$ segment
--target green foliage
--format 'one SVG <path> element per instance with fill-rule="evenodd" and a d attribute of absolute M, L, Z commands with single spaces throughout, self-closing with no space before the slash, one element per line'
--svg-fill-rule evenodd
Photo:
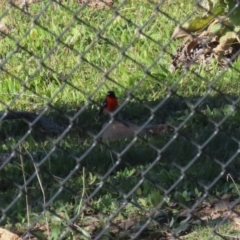
<path fill-rule="evenodd" d="M 240 8 L 239 4 L 237 0 L 223 0 L 226 5 L 225 4 L 226 11 L 229 16 L 229 18 L 235 26 L 236 27 L 240 27 L 240 21 L 239 16 L 240 12 Z M 224 4 L 223 5 L 224 7 Z"/>
<path fill-rule="evenodd" d="M 15 149 L 16 153 L 0 171 L 0 205 L 2 209 L 8 209 L 2 225 L 12 224 L 10 230 L 14 224 L 22 234 L 27 227 L 27 210 L 26 199 L 22 189 L 24 179 L 20 161 L 22 157 L 27 180 L 31 178 L 27 187 L 28 203 L 31 223 L 38 219 L 40 213 L 47 211 L 38 221 L 46 226 L 46 216 L 51 232 L 48 239 L 58 239 L 67 226 L 69 219 L 76 218 L 77 231 L 72 229 L 66 234 L 66 239 L 73 239 L 78 234 L 87 239 L 98 231 L 105 222 L 103 215 L 110 215 L 122 207 L 115 219 L 124 221 L 133 216 L 138 219 L 154 208 L 158 208 L 168 211 L 170 206 L 173 212 L 179 213 L 184 206 L 189 207 L 205 193 L 204 186 L 209 186 L 219 175 L 221 168 L 238 150 L 239 128 L 238 100 L 233 108 L 232 102 L 213 91 L 201 102 L 201 96 L 205 95 L 211 83 L 219 91 L 235 101 L 240 93 L 238 73 L 233 68 L 239 69 L 240 61 L 235 62 L 232 68 L 214 83 L 219 70 L 215 69 L 209 72 L 193 69 L 184 75 L 180 72 L 172 73 L 168 71 L 170 56 L 161 49 L 163 45 L 168 53 L 176 50 L 177 44 L 168 42 L 175 24 L 167 15 L 182 22 L 192 10 L 193 1 L 184 3 L 180 0 L 161 5 L 161 13 L 148 1 L 140 1 L 129 1 L 119 10 L 120 14 L 113 22 L 115 12 L 105 9 L 101 10 L 86 7 L 73 19 L 72 15 L 79 7 L 76 1 L 69 1 L 67 6 L 72 12 L 54 2 L 33 23 L 31 17 L 18 9 L 11 7 L 1 21 L 8 22 L 13 28 L 10 36 L 0 40 L 1 58 L 8 59 L 0 74 L 1 109 L 5 109 L 8 104 L 14 109 L 21 110 L 40 111 L 49 102 L 60 111 L 51 109 L 47 114 L 65 125 L 69 125 L 69 120 L 79 109 L 83 110 L 72 129 L 61 141 L 53 134 L 33 130 L 20 145 L 21 149 L 15 148 L 29 129 L 28 124 L 21 121 L 2 122 L 0 126 L 1 138 L 0 153 L 10 153 Z M 139 125 L 150 119 L 149 107 L 155 108 L 163 99 L 167 100 L 154 113 L 153 124 L 166 120 L 175 126 L 182 126 L 177 134 L 172 129 L 159 136 L 138 138 L 131 147 L 127 148 L 132 140 L 98 143 L 87 133 L 95 134 L 102 127 L 94 122 L 94 117 L 98 106 L 90 100 L 100 102 L 106 91 L 113 88 L 121 101 L 125 100 L 128 90 L 138 86 L 133 92 L 134 97 L 123 110 L 123 114 Z M 224 193 L 238 194 L 232 184 L 223 177 L 209 190 L 209 194 L 220 196 Z M 104 73 L 100 70 L 111 70 L 108 75 L 117 82 L 107 80 L 94 96 L 89 97 L 104 80 Z M 40 179 L 44 188 L 46 208 L 41 205 L 44 201 L 39 179 L 32 175 L 36 172 L 32 161 L 38 165 Z M 32 16 L 36 16 L 44 2 L 31 5 L 29 10 Z M 240 160 L 237 155 L 228 167 L 239 169 Z M 216 127 L 212 122 L 219 123 L 226 115 L 226 120 L 221 124 L 221 128 L 216 134 Z M 40 237 L 46 236 L 46 232 L 40 229 L 35 232 Z M 175 218 L 170 225 L 178 228 Z M 140 27 L 142 34 L 137 33 L 136 26 Z M 168 88 L 173 86 L 173 93 L 169 93 Z M 67 80 L 63 78 L 74 70 Z M 183 12 L 178 10 L 185 3 Z M 87 109 L 83 109 L 84 103 L 88 103 Z M 16 52 L 16 41 L 20 42 Z M 60 87 L 64 87 L 61 92 L 57 92 Z M 195 113 L 187 119 L 194 109 Z M 95 223 L 96 229 L 90 229 Z M 67 31 L 59 36 L 63 30 Z M 210 142 L 204 147 L 206 141 Z M 21 91 L 25 92 L 18 96 Z"/>

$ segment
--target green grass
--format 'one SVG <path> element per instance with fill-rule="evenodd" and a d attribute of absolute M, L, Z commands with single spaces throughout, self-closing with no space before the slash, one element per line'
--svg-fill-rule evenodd
<path fill-rule="evenodd" d="M 117 236 L 115 224 L 124 224 L 132 218 L 137 228 L 147 221 L 146 213 L 157 206 L 168 212 L 170 208 L 176 214 L 180 213 L 184 207 L 191 207 L 203 194 L 208 193 L 208 200 L 229 193 L 234 197 L 238 194 L 235 186 L 220 174 L 222 170 L 221 164 L 225 164 L 238 150 L 240 134 L 238 124 L 239 120 L 238 101 L 235 110 L 231 108 L 232 101 L 236 100 L 239 95 L 238 72 L 232 68 L 222 75 L 207 98 L 196 107 L 196 112 L 188 121 L 184 122 L 192 111 L 192 105 L 208 92 L 209 86 L 222 71 L 216 68 L 210 71 L 200 70 L 199 66 L 194 66 L 186 75 L 181 72 L 171 73 L 168 70 L 171 60 L 169 53 L 175 54 L 179 42 L 171 42 L 170 37 L 177 24 L 167 16 L 181 22 L 192 14 L 193 4 L 179 0 L 161 4 L 161 12 L 155 10 L 154 5 L 144 0 L 134 1 L 127 1 L 118 11 L 121 16 L 116 17 L 113 10 L 85 7 L 79 12 L 78 1 L 64 1 L 62 6 L 56 3 L 45 1 L 30 6 L 29 15 L 14 7 L 8 8 L 5 0 L 0 7 L 1 21 L 11 26 L 11 32 L 0 40 L 0 56 L 7 61 L 2 67 L 0 82 L 1 110 L 5 110 L 7 105 L 10 109 L 41 112 L 47 104 L 51 105 L 46 115 L 61 125 L 69 125 L 69 118 L 80 110 L 84 110 L 75 122 L 71 131 L 59 140 L 58 135 L 34 129 L 20 144 L 29 127 L 21 121 L 7 121 L 0 124 L 0 153 L 11 153 L 14 149 L 17 155 L 5 166 L 0 168 L 0 209 L 6 209 L 6 214 L 1 220 L 1 225 L 20 234 L 24 233 L 29 224 L 39 223 L 33 232 L 41 238 L 57 239 L 67 229 L 68 221 L 78 215 L 66 233 L 67 239 L 85 239 L 96 236 L 107 223 L 103 215 L 112 217 L 112 225 L 105 235 L 103 239 L 109 239 Z M 139 139 L 128 149 L 131 140 L 100 143 L 95 144 L 94 140 L 88 133 L 97 133 L 102 127 L 94 121 L 100 102 L 109 89 L 114 89 L 121 102 L 127 97 L 129 90 L 134 89 L 132 98 L 123 110 L 123 114 L 132 122 L 140 125 L 149 119 L 151 113 L 147 107 L 156 107 L 168 95 L 168 87 L 173 86 L 175 91 L 155 113 L 153 124 L 167 121 L 176 126 L 183 124 L 180 135 L 173 141 L 174 132 L 170 131 L 161 135 Z M 200 226 L 193 231 L 206 235 L 206 239 L 211 236 L 210 228 Z M 239 168 L 240 160 L 237 155 L 228 167 L 228 171 Z M 164 228 L 154 222 L 152 232 L 164 236 Z M 213 123 L 219 123 L 226 114 L 230 114 L 217 133 Z M 64 184 L 60 184 L 52 175 L 68 180 Z M 23 173 L 29 181 L 26 195 Z M 37 164 L 39 177 L 35 175 L 33 160 Z M 240 68 L 240 60 L 233 64 L 236 69 Z M 170 189 L 177 182 L 178 184 L 165 196 L 164 192 Z M 141 29 L 142 35 L 137 35 L 137 27 Z M 117 165 L 118 156 L 122 157 L 121 162 Z M 44 201 L 47 204 L 45 214 L 43 206 Z M 180 225 L 176 222 L 171 228 L 176 228 Z M 167 54 L 162 50 L 162 46 L 166 46 Z M 121 1 L 116 1 L 115 6 L 120 6 Z M 121 239 L 128 238 L 122 233 Z M 207 146 L 202 145 L 209 140 Z M 212 186 L 214 180 L 219 180 Z M 228 99 L 219 93 L 223 93 Z"/>
<path fill-rule="evenodd" d="M 219 240 L 223 238 L 220 236 L 215 235 L 212 229 L 214 226 L 214 224 L 209 223 L 210 226 L 208 227 L 202 228 L 204 227 L 198 227 L 194 229 L 194 231 L 185 239 L 191 240 L 200 239 L 209 239 L 211 236 L 212 238 L 210 239 Z M 223 225 L 222 225 L 218 228 L 216 232 L 221 235 L 228 238 L 231 237 L 238 237 L 238 233 L 235 233 L 237 232 L 231 234 L 231 231 L 232 225 L 228 223 L 227 223 Z"/>

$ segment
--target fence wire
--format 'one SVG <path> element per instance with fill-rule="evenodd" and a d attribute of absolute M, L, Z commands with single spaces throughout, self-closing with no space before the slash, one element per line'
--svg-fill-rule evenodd
<path fill-rule="evenodd" d="M 66 1 L 48 0 L 3 0 L 1 4 L 0 21 L 1 76 L 0 179 L 1 239 L 63 239 L 238 239 L 240 235 L 239 194 L 239 116 L 239 79 L 240 67 L 238 58 L 240 50 L 239 23 L 239 1 L 202 1 L 188 2 L 167 0 L 151 1 L 72 0 Z"/>

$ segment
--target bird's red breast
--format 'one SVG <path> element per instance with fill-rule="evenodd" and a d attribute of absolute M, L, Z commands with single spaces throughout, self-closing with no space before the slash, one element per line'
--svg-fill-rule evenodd
<path fill-rule="evenodd" d="M 118 100 L 114 92 L 113 91 L 109 91 L 107 94 L 107 95 L 103 102 L 98 115 L 97 118 L 97 120 L 104 111 L 106 113 L 113 112 L 118 108 Z"/>
<path fill-rule="evenodd" d="M 110 112 L 111 112 L 115 111 L 118 107 L 118 99 L 116 97 L 112 97 L 108 96 L 106 98 L 106 104 L 105 109 Z"/>
<path fill-rule="evenodd" d="M 100 116 L 103 112 L 107 113 L 114 112 L 118 107 L 118 100 L 114 92 L 115 91 L 109 91 L 108 90 L 107 95 L 102 104 L 98 115 L 96 119 L 97 120 L 98 120 Z M 116 115 L 118 114 L 118 113 L 113 116 L 115 120 L 116 121 L 120 122 L 127 127 L 129 127 L 129 126 L 125 121 L 121 120 L 118 119 Z"/>

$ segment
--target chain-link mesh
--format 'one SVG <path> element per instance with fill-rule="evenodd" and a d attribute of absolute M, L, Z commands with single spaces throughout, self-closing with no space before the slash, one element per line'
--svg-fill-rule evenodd
<path fill-rule="evenodd" d="M 0 179 L 1 239 L 207 239 L 238 239 L 240 235 L 240 217 L 238 212 L 240 197 L 238 185 L 240 161 L 239 156 L 239 80 L 240 68 L 238 56 L 240 51 L 239 24 L 240 0 L 210 1 L 191 1 L 173 0 L 151 1 L 71 0 L 67 1 L 41 0 L 1 0 L 0 33 L 1 74 Z"/>

